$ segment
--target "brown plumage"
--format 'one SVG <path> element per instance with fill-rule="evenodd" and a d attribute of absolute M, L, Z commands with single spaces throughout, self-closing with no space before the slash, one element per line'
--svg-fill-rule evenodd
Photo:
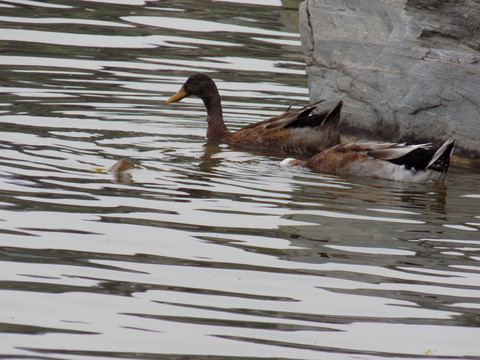
<path fill-rule="evenodd" d="M 224 123 L 219 92 L 214 82 L 208 75 L 198 73 L 189 77 L 178 92 L 169 99 L 167 103 L 177 102 L 187 96 L 195 95 L 203 99 L 207 112 L 207 139 L 242 146 L 260 148 L 268 148 L 300 153 L 317 153 L 339 143 L 340 139 L 338 128 L 343 101 L 339 101 L 333 109 L 319 114 L 312 114 L 312 112 L 321 101 L 309 105 L 297 111 L 291 111 L 289 107 L 284 113 L 257 123 L 247 125 L 235 132 L 230 132 Z"/>
<path fill-rule="evenodd" d="M 454 140 L 447 140 L 437 149 L 432 148 L 430 144 L 409 145 L 394 143 L 354 143 L 337 145 L 314 156 L 308 161 L 289 159 L 282 161 L 281 165 L 299 166 L 308 167 L 315 171 L 343 174 L 366 176 L 405 182 L 441 182 L 445 181 L 446 176 L 454 146 Z"/>

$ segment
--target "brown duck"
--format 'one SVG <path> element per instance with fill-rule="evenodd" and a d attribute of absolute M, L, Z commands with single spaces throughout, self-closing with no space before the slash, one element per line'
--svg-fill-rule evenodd
<path fill-rule="evenodd" d="M 317 153 L 335 145 L 340 142 L 340 138 L 338 128 L 343 101 L 339 101 L 333 109 L 319 114 L 311 114 L 321 101 L 309 105 L 297 111 L 290 111 L 290 107 L 281 114 L 263 121 L 248 125 L 235 132 L 230 132 L 224 123 L 220 96 L 214 81 L 207 75 L 200 72 L 189 77 L 178 92 L 167 100 L 167 104 L 179 101 L 185 97 L 195 95 L 202 99 L 207 111 L 207 139 L 242 146 L 260 148 L 267 148 L 299 153 Z"/>
<path fill-rule="evenodd" d="M 408 145 L 404 143 L 360 143 L 340 144 L 315 155 L 308 161 L 297 160 L 289 158 L 282 161 L 281 166 L 297 166 L 308 167 L 317 172 L 324 172 L 372 177 L 397 181 L 412 182 L 444 182 L 446 177 L 450 162 L 450 158 L 454 148 L 454 139 L 446 140 L 439 148 L 433 148 L 431 143 L 412 145 Z"/>

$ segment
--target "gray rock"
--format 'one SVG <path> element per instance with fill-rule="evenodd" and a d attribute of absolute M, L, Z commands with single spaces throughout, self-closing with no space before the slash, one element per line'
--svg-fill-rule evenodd
<path fill-rule="evenodd" d="M 311 101 L 323 98 L 335 100 L 342 98 L 345 102 L 342 124 L 342 133 L 359 137 L 385 141 L 438 142 L 451 138 L 456 140 L 455 154 L 475 158 L 480 157 L 480 0 L 305 0 L 300 7 L 300 30 L 306 61 Z"/>

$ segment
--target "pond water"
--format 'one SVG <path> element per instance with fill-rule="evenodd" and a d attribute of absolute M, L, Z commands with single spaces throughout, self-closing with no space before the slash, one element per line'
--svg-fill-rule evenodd
<path fill-rule="evenodd" d="M 232 1 L 9 0 L 0 2 L 0 195 L 0 357 L 28 359 L 154 359 L 417 359 L 421 358 L 466 359 L 480 358 L 480 178 L 478 168 L 453 163 L 445 185 L 411 184 L 312 173 L 306 170 L 280 168 L 278 164 L 285 154 L 247 151 L 205 141 L 205 111 L 200 100 L 192 97 L 168 106 L 165 102 L 192 72 L 206 71 L 216 80 L 223 99 L 226 124 L 232 129 L 277 114 L 293 102 L 304 106 L 309 99 L 295 11 L 283 9 L 279 1 Z M 97 169 L 107 168 L 123 157 L 141 166 L 124 179 Z M 327 99 L 326 107 L 339 99 Z"/>

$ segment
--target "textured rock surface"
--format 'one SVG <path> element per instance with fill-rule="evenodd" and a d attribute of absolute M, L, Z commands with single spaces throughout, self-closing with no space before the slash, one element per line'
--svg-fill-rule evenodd
<path fill-rule="evenodd" d="M 439 141 L 449 138 L 456 139 L 456 154 L 476 158 L 480 157 L 480 0 L 307 0 L 300 5 L 300 29 L 307 66 L 311 100 L 323 98 L 345 100 L 342 124 L 343 133 L 365 138 L 388 141 Z"/>

